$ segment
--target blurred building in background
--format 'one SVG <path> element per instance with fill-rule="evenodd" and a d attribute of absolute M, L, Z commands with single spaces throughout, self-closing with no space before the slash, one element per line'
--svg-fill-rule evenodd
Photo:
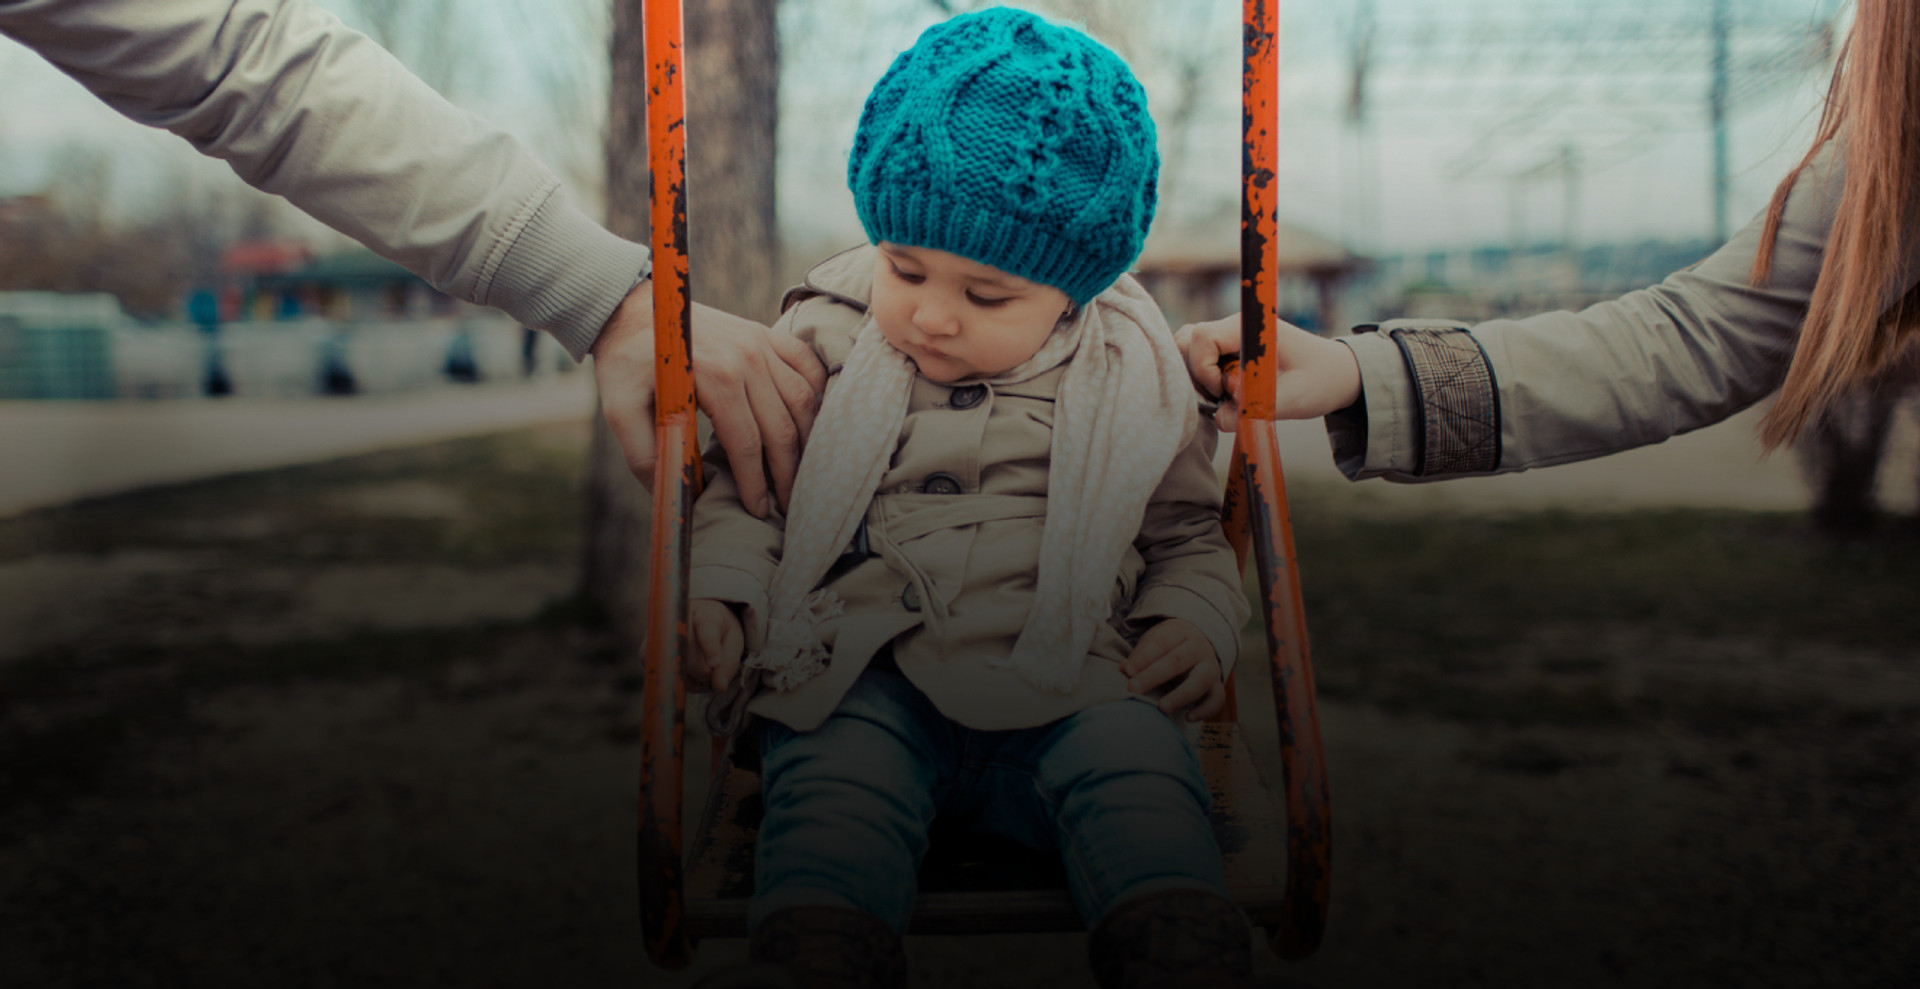
<path fill-rule="evenodd" d="M 1405 314 L 1477 319 L 1582 305 L 1657 281 L 1709 253 L 1726 231 L 1754 213 L 1806 144 L 1847 13 L 1840 0 L 1332 0 L 1283 10 L 1279 185 L 1287 276 L 1279 304 L 1286 319 L 1325 332 Z M 135 129 L 29 53 L 0 41 L 0 134 L 0 288 L 110 293 L 150 331 L 218 326 L 217 339 L 234 394 L 310 387 L 317 377 L 337 391 L 377 388 L 381 373 L 356 364 L 349 375 L 291 370 L 249 378 L 253 336 L 282 343 L 325 327 L 478 325 L 486 317 L 297 217 L 169 136 Z M 1161 138 L 1161 212 L 1141 272 L 1176 325 L 1237 309 L 1241 5 L 1225 0 L 1009 0 L 1082 25 L 1127 57 L 1146 86 Z M 589 0 L 319 0 L 388 47 L 451 100 L 507 128 L 567 178 L 569 192 L 591 211 L 601 198 L 609 23 L 605 3 Z M 845 153 L 867 90 L 896 55 L 930 24 L 988 0 L 812 0 L 780 5 L 779 223 L 789 284 L 812 262 L 863 238 L 845 189 Z M 488 377 L 489 344 L 426 360 L 441 375 Z M 131 390 L 117 369 L 115 394 L 167 394 L 175 389 L 149 373 Z M 132 359 L 122 338 L 108 350 L 113 367 L 156 364 L 156 355 Z M 53 391 L 95 390 L 78 371 Z M 519 367 L 545 366 L 521 337 Z"/>
<path fill-rule="evenodd" d="M 246 319 L 260 321 L 314 317 L 343 321 L 420 319 L 478 314 L 489 311 L 443 294 L 401 266 L 361 247 L 316 256 L 303 240 L 255 240 L 236 243 L 222 253 L 219 310 L 222 320 Z"/>
<path fill-rule="evenodd" d="M 1159 225 L 1150 236 L 1137 266 L 1138 279 L 1160 304 L 1172 326 L 1221 318 L 1240 309 L 1241 246 L 1235 225 L 1230 221 L 1181 226 Z M 1369 261 L 1337 242 L 1284 221 L 1278 224 L 1273 248 L 1280 275 L 1277 307 L 1280 317 L 1303 328 L 1324 333 L 1343 324 L 1339 300 L 1343 284 L 1370 267 Z"/>
<path fill-rule="evenodd" d="M 265 240 L 236 243 L 222 253 L 218 285 L 188 292 L 180 314 L 168 319 L 137 319 L 127 313 L 113 294 L 98 292 L 0 291 L 0 400 L 166 399 L 200 396 L 274 398 L 392 392 L 455 383 L 513 380 L 568 371 L 575 366 L 550 336 L 523 328 L 503 314 L 442 295 L 408 271 L 362 249 L 317 257 L 299 242 Z"/>

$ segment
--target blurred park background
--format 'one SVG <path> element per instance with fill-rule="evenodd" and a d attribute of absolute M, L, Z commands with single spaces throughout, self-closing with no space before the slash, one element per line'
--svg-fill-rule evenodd
<path fill-rule="evenodd" d="M 653 970 L 636 935 L 631 827 L 638 759 L 637 583 L 643 499 L 594 421 L 591 378 L 544 336 L 451 298 L 238 180 L 173 137 L 129 124 L 21 47 L 0 39 L 0 642 L 0 982 L 10 985 L 683 985 L 744 952 L 740 942 L 712 942 L 690 973 Z M 1326 946 L 1307 964 L 1259 963 L 1323 986 L 1905 986 L 1919 981 L 1920 673 L 1915 664 L 1920 433 L 1904 381 L 1847 406 L 1806 449 L 1761 459 L 1751 414 L 1644 451 L 1536 473 L 1431 486 L 1349 485 L 1334 472 L 1319 423 L 1290 425 L 1283 437 L 1335 797 L 1334 905 Z M 1650 283 L 1701 258 L 1758 211 L 1809 140 L 1849 11 L 1838 0 L 1332 0 L 1281 5 L 1283 314 L 1318 333 L 1403 314 L 1475 319 L 1581 306 Z M 861 240 L 844 184 L 845 153 L 867 87 L 921 29 L 975 0 L 708 0 L 687 4 L 695 296 L 761 320 L 812 261 Z M 634 0 L 321 0 L 456 102 L 513 132 L 619 233 L 645 235 Z M 1176 323 L 1231 312 L 1236 294 L 1240 6 L 1223 0 L 1047 0 L 1024 5 L 1082 23 L 1130 59 L 1149 91 L 1163 146 L 1162 210 L 1140 270 Z M 1088 985 L 1081 937 L 913 940 L 916 985 Z"/>

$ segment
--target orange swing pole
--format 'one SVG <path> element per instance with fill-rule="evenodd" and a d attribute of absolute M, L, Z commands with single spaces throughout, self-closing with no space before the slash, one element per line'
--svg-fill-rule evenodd
<path fill-rule="evenodd" d="M 1285 958 L 1303 958 L 1318 948 L 1324 929 L 1330 889 L 1330 796 L 1322 749 L 1297 564 L 1274 421 L 1275 369 L 1268 346 L 1277 336 L 1278 261 L 1274 243 L 1277 230 L 1278 53 L 1276 0 L 1244 0 L 1241 395 L 1243 402 L 1234 452 L 1235 488 L 1243 488 L 1250 530 L 1242 537 L 1252 542 L 1263 600 L 1286 793 L 1288 836 L 1288 865 L 1282 915 L 1271 940 L 1275 952 Z"/>
<path fill-rule="evenodd" d="M 690 347 L 691 307 L 687 253 L 682 7 L 680 0 L 644 0 L 644 43 L 651 194 L 652 285 L 655 331 L 657 461 L 654 474 L 642 701 L 646 708 L 639 801 L 638 864 L 640 910 L 648 955 L 661 967 L 678 968 L 691 962 L 692 946 L 685 933 L 682 816 L 685 729 L 683 715 L 686 694 L 680 666 L 689 644 L 687 610 L 692 510 L 700 479 Z"/>

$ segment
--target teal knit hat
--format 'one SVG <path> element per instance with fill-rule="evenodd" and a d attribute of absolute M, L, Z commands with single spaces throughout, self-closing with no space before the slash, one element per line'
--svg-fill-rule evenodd
<path fill-rule="evenodd" d="M 1084 304 L 1123 275 L 1141 251 L 1155 210 L 1159 162 L 1155 132 L 1143 89 L 1120 57 L 1086 35 L 1019 10 L 996 8 L 956 17 L 930 28 L 893 62 L 866 100 L 850 157 L 848 177 L 858 214 L 870 240 L 943 250 L 1064 291 L 1076 304 Z"/>

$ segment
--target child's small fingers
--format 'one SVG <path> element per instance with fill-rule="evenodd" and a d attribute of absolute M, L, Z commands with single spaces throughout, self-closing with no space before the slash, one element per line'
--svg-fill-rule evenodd
<path fill-rule="evenodd" d="M 1154 689 L 1187 672 L 1194 664 L 1194 658 L 1181 651 L 1172 651 L 1162 656 L 1134 675 L 1129 681 L 1129 685 L 1134 691 L 1143 693 Z"/>
<path fill-rule="evenodd" d="M 1167 651 L 1167 647 L 1150 639 L 1143 639 L 1120 665 L 1121 672 L 1130 678 L 1135 676 L 1161 659 Z"/>
<path fill-rule="evenodd" d="M 695 642 L 695 650 L 701 657 L 704 664 L 709 665 L 723 653 L 725 630 L 721 623 L 710 620 L 695 622 L 693 629 Z"/>
<path fill-rule="evenodd" d="M 1186 709 L 1200 701 L 1206 696 L 1207 686 L 1196 677 L 1189 676 L 1160 699 L 1159 706 L 1162 711 L 1171 715 Z"/>
<path fill-rule="evenodd" d="M 725 628 L 715 655 L 715 662 L 713 668 L 713 679 L 716 689 L 724 691 L 728 687 L 739 667 L 743 634 L 738 625 L 729 625 Z"/>
<path fill-rule="evenodd" d="M 1123 672 L 1130 677 L 1145 669 L 1182 645 L 1182 637 L 1174 627 L 1164 622 L 1147 629 L 1121 666 Z"/>
<path fill-rule="evenodd" d="M 1216 715 L 1224 708 L 1225 696 L 1224 685 L 1216 682 L 1207 692 L 1203 698 L 1189 710 L 1186 716 L 1188 721 L 1201 721 Z"/>

